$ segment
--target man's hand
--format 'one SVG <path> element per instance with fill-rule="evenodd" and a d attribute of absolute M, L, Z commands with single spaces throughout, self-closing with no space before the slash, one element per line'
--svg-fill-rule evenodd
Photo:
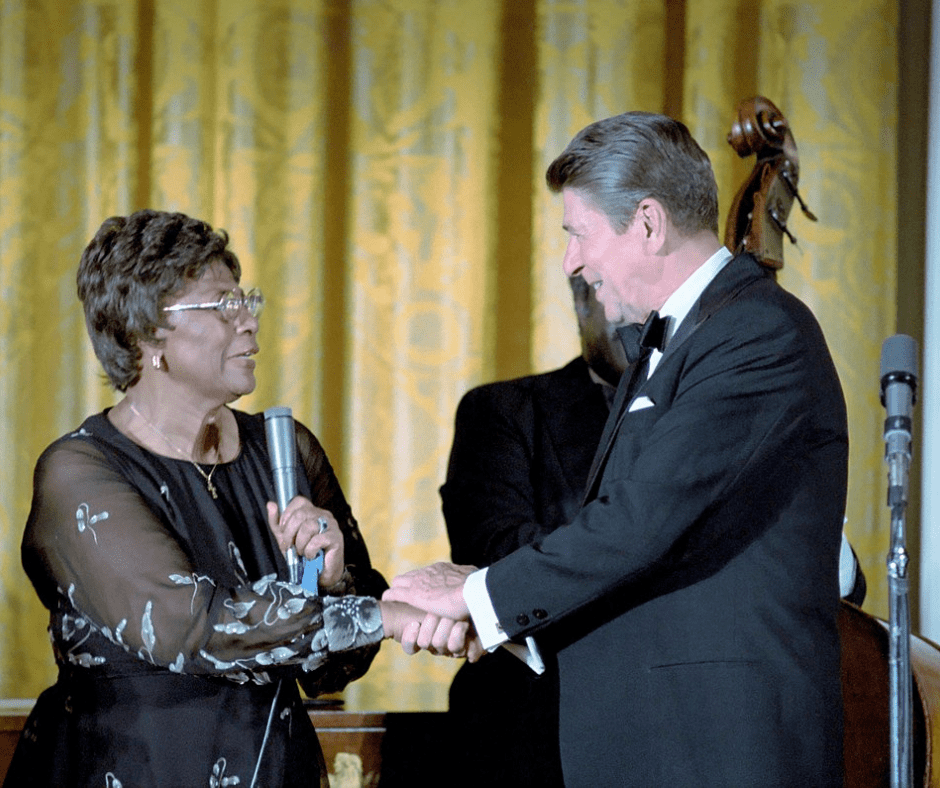
<path fill-rule="evenodd" d="M 406 603 L 446 619 L 456 620 L 469 620 L 469 611 L 463 596 L 463 589 L 466 579 L 477 567 L 439 562 L 430 566 L 405 573 L 394 578 L 389 589 L 383 595 L 383 600 Z"/>

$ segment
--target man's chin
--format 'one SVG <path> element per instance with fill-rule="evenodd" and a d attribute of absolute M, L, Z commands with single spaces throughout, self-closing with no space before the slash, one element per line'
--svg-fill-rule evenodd
<path fill-rule="evenodd" d="M 629 304 L 629 303 L 618 302 L 604 303 L 605 318 L 609 323 L 615 325 L 623 325 L 635 323 L 644 323 L 650 313 L 650 309 L 643 313 Z"/>
<path fill-rule="evenodd" d="M 604 309 L 606 322 L 617 325 L 632 322 L 625 319 L 623 307 L 618 303 L 603 303 Z"/>

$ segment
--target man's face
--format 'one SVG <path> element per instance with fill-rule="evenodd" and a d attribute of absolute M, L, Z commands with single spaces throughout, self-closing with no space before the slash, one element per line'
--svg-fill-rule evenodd
<path fill-rule="evenodd" d="M 659 264 L 647 254 L 645 240 L 647 235 L 644 223 L 639 215 L 635 216 L 625 231 L 619 234 L 612 226 L 606 214 L 594 206 L 585 193 L 574 189 L 563 189 L 564 229 L 570 234 L 563 264 L 564 271 L 569 277 L 579 274 L 594 288 L 597 299 L 603 306 L 607 320 L 611 322 L 642 322 L 656 305 L 650 305 L 651 287 L 659 278 Z"/>

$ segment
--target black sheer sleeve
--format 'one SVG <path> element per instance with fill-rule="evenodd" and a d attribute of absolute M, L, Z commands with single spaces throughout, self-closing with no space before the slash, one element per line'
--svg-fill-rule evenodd
<path fill-rule="evenodd" d="M 52 445 L 41 457 L 35 473 L 33 503 L 23 542 L 23 563 L 43 602 L 52 612 L 52 636 L 59 661 L 83 667 L 103 666 L 123 653 L 139 661 L 181 673 L 221 675 L 233 680 L 267 683 L 269 669 L 292 666 L 312 672 L 328 663 L 335 652 L 371 651 L 361 647 L 379 642 L 384 634 L 377 600 L 367 597 L 313 597 L 270 574 L 245 586 L 227 587 L 197 569 L 187 551 L 141 494 L 114 466 L 100 447 L 77 433 Z M 366 573 L 363 586 L 375 581 Z M 330 490 L 335 481 L 321 482 Z"/>
<path fill-rule="evenodd" d="M 298 453 L 311 487 L 311 500 L 314 504 L 331 512 L 336 519 L 343 533 L 346 571 L 338 584 L 326 590 L 327 594 L 341 596 L 355 595 L 379 598 L 388 586 L 383 576 L 373 568 L 365 542 L 325 452 L 316 437 L 301 422 L 296 422 Z M 313 674 L 300 677 L 301 686 L 308 695 L 336 692 L 365 673 L 378 651 L 379 643 L 365 645 L 331 659 Z"/>

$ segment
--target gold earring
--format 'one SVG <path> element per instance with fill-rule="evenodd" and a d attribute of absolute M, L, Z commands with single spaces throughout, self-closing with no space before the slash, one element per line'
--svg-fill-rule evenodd
<path fill-rule="evenodd" d="M 152 357 L 152 366 L 156 369 L 160 369 L 162 365 L 162 359 L 160 355 L 154 354 Z"/>

